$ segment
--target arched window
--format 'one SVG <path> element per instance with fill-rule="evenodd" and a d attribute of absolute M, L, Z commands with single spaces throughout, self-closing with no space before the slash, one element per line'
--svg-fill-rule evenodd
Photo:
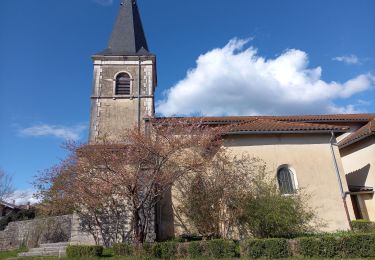
<path fill-rule="evenodd" d="M 125 73 L 119 73 L 116 78 L 115 95 L 130 95 L 130 86 L 131 80 L 129 74 Z"/>
<path fill-rule="evenodd" d="M 279 186 L 279 188 L 282 194 L 292 194 L 296 192 L 296 186 L 294 173 L 286 166 L 284 166 L 280 168 L 277 173 L 277 178 Z"/>

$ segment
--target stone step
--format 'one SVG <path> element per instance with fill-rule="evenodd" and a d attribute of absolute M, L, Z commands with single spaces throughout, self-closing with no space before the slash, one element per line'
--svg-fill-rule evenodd
<path fill-rule="evenodd" d="M 19 253 L 18 256 L 21 257 L 36 257 L 53 256 L 65 256 L 65 251 L 59 252 L 54 251 L 52 252 L 31 252 Z"/>
<path fill-rule="evenodd" d="M 18 254 L 19 257 L 35 257 L 52 256 L 56 256 L 60 257 L 66 255 L 66 249 L 69 244 L 70 243 L 64 242 L 62 243 L 57 243 L 41 244 L 40 247 L 36 248 L 32 248 L 27 252 Z"/>
<path fill-rule="evenodd" d="M 69 244 L 69 242 L 60 242 L 58 243 L 48 243 L 40 244 L 40 247 L 55 247 L 64 246 L 68 246 Z"/>
<path fill-rule="evenodd" d="M 49 252 L 58 251 L 56 252 L 61 251 L 65 251 L 66 249 L 66 247 L 47 247 L 45 248 L 33 248 L 28 251 L 31 252 Z"/>

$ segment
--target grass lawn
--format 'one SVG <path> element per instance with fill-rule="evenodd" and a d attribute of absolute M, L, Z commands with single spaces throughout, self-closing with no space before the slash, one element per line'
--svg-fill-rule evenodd
<path fill-rule="evenodd" d="M 102 256 L 104 257 L 92 258 L 88 258 L 91 260 L 100 260 L 104 259 L 119 260 L 161 260 L 156 258 L 138 257 L 124 257 L 106 256 Z M 77 260 L 77 258 L 69 258 L 47 257 L 25 257 L 23 258 L 18 258 L 16 259 L 25 260 L 59 260 L 57 259 L 64 260 Z M 1 260 L 5 260 L 9 258 L 15 257 L 17 253 L 13 251 L 11 252 L 0 252 L 0 258 Z M 313 260 L 324 259 L 328 260 L 333 258 L 307 258 L 300 257 L 296 258 L 284 258 L 284 260 L 298 260 L 298 259 L 302 260 L 306 259 Z M 185 258 L 180 260 L 214 260 L 214 258 L 211 258 L 203 257 L 201 258 Z M 246 259 L 248 258 L 235 258 L 231 259 L 227 258 L 229 259 L 222 259 L 225 260 Z M 375 258 L 363 258 L 364 259 L 371 260 L 375 260 Z M 354 258 L 360 260 L 361 258 Z M 337 260 L 342 258 L 336 258 Z M 355 259 L 350 259 L 353 260 Z"/>
<path fill-rule="evenodd" d="M 116 260 L 159 260 L 161 259 L 146 257 L 125 257 L 113 256 L 113 252 L 114 251 L 106 249 L 108 250 L 104 250 L 103 255 L 102 257 L 92 258 L 89 259 L 92 260 L 101 260 L 105 259 Z M 18 258 L 16 259 L 23 260 L 59 260 L 57 259 L 66 260 L 77 260 L 77 258 L 71 258 L 65 257 L 67 258 L 49 257 L 24 257 L 22 258 Z M 0 250 L 0 260 L 5 260 L 10 258 L 15 259 L 15 257 L 17 257 L 18 250 L 14 251 L 9 251 L 1 252 Z M 301 259 L 301 260 L 305 259 L 314 260 L 322 259 L 326 259 L 328 260 L 328 258 L 309 258 L 297 257 L 295 258 L 285 258 L 285 260 L 296 260 Z M 181 260 L 212 260 L 215 258 L 211 258 L 203 257 L 201 258 L 185 258 Z M 232 259 L 227 259 L 225 260 L 245 259 L 247 258 L 234 258 Z M 367 258 L 365 259 L 371 260 L 375 260 L 375 258 Z M 355 258 L 359 260 L 361 258 Z M 336 259 L 340 259 L 342 258 L 338 258 Z"/>
<path fill-rule="evenodd" d="M 0 251 L 0 258 L 1 260 L 17 256 L 17 251 Z"/>

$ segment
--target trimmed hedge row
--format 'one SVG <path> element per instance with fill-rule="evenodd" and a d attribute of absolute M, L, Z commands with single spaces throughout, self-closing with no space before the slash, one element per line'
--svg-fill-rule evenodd
<path fill-rule="evenodd" d="M 76 257 L 80 258 L 97 257 L 102 256 L 103 252 L 103 246 L 87 246 L 75 245 L 71 245 L 66 248 L 66 253 L 67 257 L 71 257 L 74 258 Z"/>
<path fill-rule="evenodd" d="M 291 251 L 289 247 L 288 239 L 282 239 L 276 238 L 274 239 L 258 239 L 246 240 L 241 243 L 241 256 L 253 258 L 259 258 L 263 257 L 272 258 L 285 258 L 291 255 Z"/>
<path fill-rule="evenodd" d="M 375 222 L 374 222 L 367 220 L 353 220 L 352 223 L 352 227 L 354 232 L 363 233 L 370 233 L 375 232 Z"/>
<path fill-rule="evenodd" d="M 317 257 L 330 258 L 352 258 L 375 257 L 375 233 L 369 234 L 348 233 L 340 236 L 330 235 L 322 235 L 307 237 L 303 237 L 291 240 L 281 238 L 267 239 L 253 239 L 245 240 L 240 243 L 230 240 L 219 240 L 197 241 L 181 243 L 174 241 L 158 243 L 146 243 L 139 246 L 123 243 L 115 244 L 113 248 L 115 255 L 122 256 L 136 256 L 157 258 L 164 259 L 170 259 L 190 257 L 190 258 L 209 257 L 215 259 L 242 257 L 251 258 L 286 258 L 292 256 Z M 66 251 L 68 257 L 76 257 L 85 258 L 101 256 L 104 248 L 100 246 L 68 246 Z"/>
<path fill-rule="evenodd" d="M 157 243 L 149 244 L 143 244 L 141 248 L 137 248 L 125 243 L 115 244 L 113 248 L 115 255 L 122 256 L 130 256 L 137 255 L 153 257 L 165 259 L 187 257 L 210 257 L 218 259 L 219 258 L 224 258 L 239 257 L 239 246 L 236 242 L 229 240 L 209 240 L 207 241 L 197 241 L 186 243 L 179 243 L 174 241 Z"/>
<path fill-rule="evenodd" d="M 339 257 L 353 258 L 360 257 L 375 257 L 375 234 L 352 234 L 354 235 L 336 236 L 308 237 L 302 238 L 297 239 L 298 243 L 298 251 L 300 255 L 308 257 L 327 257 L 325 258 Z"/>

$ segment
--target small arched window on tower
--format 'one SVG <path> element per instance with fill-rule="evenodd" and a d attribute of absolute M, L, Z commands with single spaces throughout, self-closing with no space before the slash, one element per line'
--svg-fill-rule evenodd
<path fill-rule="evenodd" d="M 119 73 L 116 78 L 115 95 L 130 95 L 131 93 L 131 79 L 129 74 L 127 73 Z"/>
<path fill-rule="evenodd" d="M 292 194 L 296 193 L 297 188 L 296 185 L 296 180 L 293 171 L 287 166 L 283 166 L 278 170 L 277 175 L 277 179 L 280 191 L 283 194 Z"/>

